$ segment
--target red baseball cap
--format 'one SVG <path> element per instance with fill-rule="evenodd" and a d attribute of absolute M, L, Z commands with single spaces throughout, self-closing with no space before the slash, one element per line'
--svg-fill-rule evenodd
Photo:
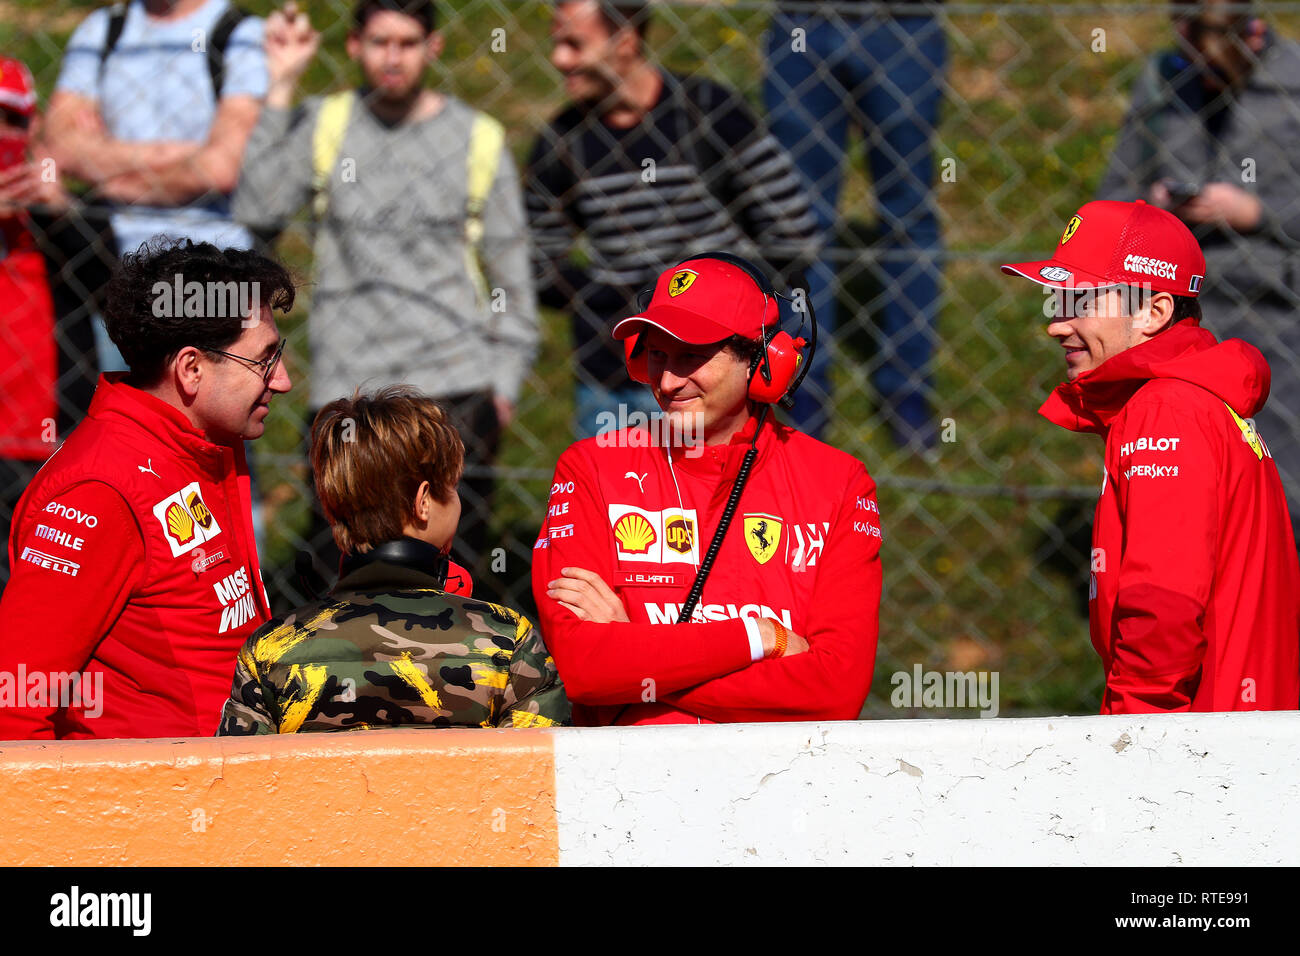
<path fill-rule="evenodd" d="M 1068 289 L 1085 287 L 1100 288 L 1121 285 L 1139 285 L 1181 296 L 1197 296 L 1206 275 L 1205 258 L 1194 236 L 1174 214 L 1139 200 L 1135 202 L 1095 201 L 1086 204 L 1071 218 L 1062 235 L 1052 259 L 1001 265 L 1002 273 L 1017 274 L 1045 286 Z"/>
<path fill-rule="evenodd" d="M 36 104 L 35 85 L 31 74 L 25 64 L 14 58 L 0 57 L 0 107 L 13 111 L 25 116 L 30 116 L 35 112 Z"/>
<path fill-rule="evenodd" d="M 756 339 L 760 338 L 763 326 L 777 320 L 778 304 L 761 291 L 753 277 L 741 267 L 723 260 L 704 257 L 685 261 L 660 273 L 649 305 L 641 314 L 624 319 L 614 326 L 612 334 L 615 339 L 628 339 L 641 331 L 644 325 L 656 326 L 677 339 L 692 344 L 704 344 L 718 342 L 737 334 Z"/>

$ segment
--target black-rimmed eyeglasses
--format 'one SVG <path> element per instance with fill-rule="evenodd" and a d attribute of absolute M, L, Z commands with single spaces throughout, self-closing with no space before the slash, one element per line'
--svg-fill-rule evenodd
<path fill-rule="evenodd" d="M 276 369 L 280 362 L 288 339 L 281 339 L 277 348 L 273 355 L 268 359 L 259 361 L 214 348 L 200 347 L 202 350 L 234 359 L 250 367 L 261 371 L 264 384 L 268 384 L 273 377 Z"/>

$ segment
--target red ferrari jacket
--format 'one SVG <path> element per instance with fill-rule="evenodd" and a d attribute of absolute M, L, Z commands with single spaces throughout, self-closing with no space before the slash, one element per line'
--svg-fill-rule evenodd
<path fill-rule="evenodd" d="M 1171 711 L 1295 710 L 1300 703 L 1300 579 L 1295 542 L 1278 472 L 1264 441 L 1246 420 L 1263 406 L 1269 391 L 1270 371 L 1259 350 L 1237 339 L 1220 342 L 1189 319 L 1058 387 L 1040 410 L 1048 419 L 1071 430 L 1095 432 L 1105 437 L 1105 479 L 1095 514 L 1090 595 L 1090 633 L 1107 675 L 1102 714 Z"/>
<path fill-rule="evenodd" d="M 102 377 L 87 416 L 33 480 L 15 511 L 9 551 L 12 576 L 0 600 L 0 739 L 213 735 L 232 682 L 236 656 L 245 639 L 270 617 L 261 581 L 251 522 L 249 478 L 242 448 L 212 444 L 173 407 L 109 375 Z"/>
<path fill-rule="evenodd" d="M 627 430 L 577 442 L 558 459 L 546 518 L 534 548 L 532 579 L 542 630 L 574 705 L 575 721 L 586 725 L 837 719 L 857 718 L 870 686 L 878 633 L 881 531 L 873 481 L 860 461 L 791 429 L 768 422 L 761 431 L 755 463 L 691 624 L 675 623 L 720 518 L 756 424 L 753 418 L 729 445 L 696 449 L 695 458 L 650 445 L 649 431 Z M 622 600 L 631 623 L 586 623 L 545 593 L 566 566 L 596 571 Z M 753 660 L 743 616 L 771 617 L 808 640 L 811 651 L 781 659 Z"/>

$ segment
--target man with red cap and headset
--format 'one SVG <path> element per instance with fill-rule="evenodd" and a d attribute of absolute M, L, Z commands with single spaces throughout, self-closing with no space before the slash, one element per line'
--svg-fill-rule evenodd
<path fill-rule="evenodd" d="M 837 719 L 857 718 L 871 683 L 878 631 L 881 532 L 874 483 L 859 460 L 772 420 L 769 405 L 789 399 L 807 362 L 807 344 L 780 329 L 779 297 L 753 265 L 726 253 L 705 253 L 661 273 L 647 309 L 615 325 L 613 336 L 625 342 L 631 377 L 650 385 L 664 420 L 607 433 L 571 445 L 557 461 L 546 518 L 533 549 L 532 582 L 542 629 L 573 703 L 575 723 L 590 725 Z"/>
<path fill-rule="evenodd" d="M 1095 513 L 1090 590 L 1090 631 L 1107 676 L 1101 713 L 1296 709 L 1300 702 L 1300 572 L 1292 528 L 1276 464 L 1251 419 L 1268 397 L 1271 371 L 1258 349 L 1237 338 L 1220 342 L 1200 325 L 1198 294 L 1205 277 L 1205 258 L 1189 229 L 1170 213 L 1142 202 L 1095 201 L 1084 205 L 1068 223 L 1052 259 L 1001 266 L 1003 272 L 1032 279 L 1049 291 L 1049 334 L 1064 348 L 1068 380 L 1054 390 L 1039 412 L 1065 429 L 1097 433 L 1105 439 L 1104 480 Z"/>

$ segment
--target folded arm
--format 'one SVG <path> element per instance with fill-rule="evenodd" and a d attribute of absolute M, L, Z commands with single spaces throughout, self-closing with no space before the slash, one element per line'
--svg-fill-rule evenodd
<path fill-rule="evenodd" d="M 858 717 L 870 687 L 877 646 L 881 584 L 879 518 L 872 481 L 862 467 L 845 494 L 818 567 L 804 572 L 818 575 L 806 614 L 805 638 L 809 648 L 807 653 L 755 662 L 752 666 L 662 698 L 668 703 L 704 718 L 721 722 L 780 720 L 846 720 Z"/>

